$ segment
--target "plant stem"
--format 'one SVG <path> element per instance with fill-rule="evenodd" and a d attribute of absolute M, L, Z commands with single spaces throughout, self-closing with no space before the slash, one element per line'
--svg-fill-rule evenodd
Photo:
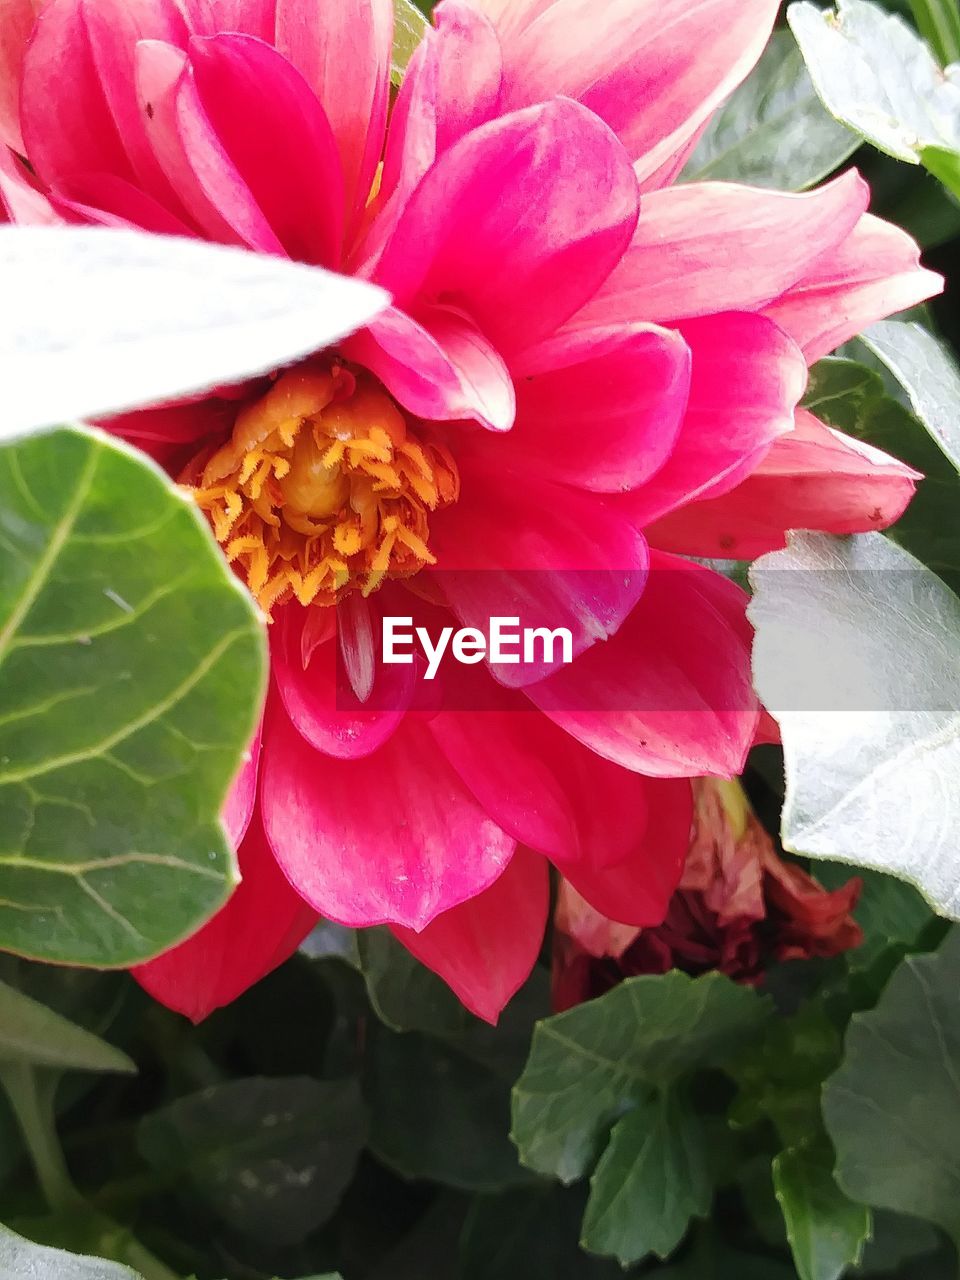
<path fill-rule="evenodd" d="M 178 1274 L 174 1272 L 144 1246 L 132 1238 L 124 1250 L 124 1262 L 140 1273 L 144 1280 L 181 1280 Z"/>
<path fill-rule="evenodd" d="M 960 58 L 960 11 L 956 0 L 910 0 L 910 6 L 920 33 L 931 47 L 942 66 L 946 66 Z"/>
<path fill-rule="evenodd" d="M 50 1209 L 53 1213 L 75 1207 L 82 1200 L 71 1180 L 56 1130 L 53 1100 L 58 1077 L 51 1075 L 40 1076 L 38 1070 L 28 1063 L 8 1062 L 0 1066 L 0 1083 L 6 1091 L 17 1119 L 41 1189 Z"/>

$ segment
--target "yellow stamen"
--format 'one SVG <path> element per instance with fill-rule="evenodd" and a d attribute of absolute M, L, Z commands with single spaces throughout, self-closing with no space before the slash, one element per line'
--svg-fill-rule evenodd
<path fill-rule="evenodd" d="M 433 441 L 416 438 L 395 403 L 371 377 L 332 363 L 328 368 L 304 368 L 283 374 L 264 397 L 239 411 L 230 439 L 211 456 L 193 462 L 180 479 L 210 522 L 216 536 L 265 612 L 287 597 L 304 604 L 331 604 L 353 589 L 368 595 L 387 579 L 409 577 L 436 560 L 429 548 L 429 513 L 454 502 L 459 494 L 459 475 L 448 450 Z"/>

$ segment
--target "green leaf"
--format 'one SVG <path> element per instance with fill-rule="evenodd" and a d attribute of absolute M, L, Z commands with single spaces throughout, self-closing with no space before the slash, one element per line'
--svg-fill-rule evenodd
<path fill-rule="evenodd" d="M 833 118 L 824 108 L 814 88 L 797 45 L 789 30 L 775 32 L 754 71 L 714 116 L 685 169 L 683 180 L 724 180 L 786 190 L 805 190 L 831 173 L 861 145 L 859 136 Z"/>
<path fill-rule="evenodd" d="M 841 1055 L 841 1035 L 819 999 L 806 1002 L 792 1017 L 779 1017 L 768 1022 L 763 1040 L 740 1055 L 730 1069 L 741 1089 L 731 1112 L 731 1120 L 738 1128 L 748 1128 L 771 1122 L 784 1147 L 800 1146 L 821 1130 L 820 1101 L 822 1082 L 838 1065 Z"/>
<path fill-rule="evenodd" d="M 423 965 L 385 929 L 363 929 L 357 933 L 356 942 L 369 996 L 377 1014 L 386 1025 L 398 1031 L 416 1030 L 438 1033 L 455 1033 L 469 1026 L 471 1019 L 461 1002 L 441 979 Z"/>
<path fill-rule="evenodd" d="M 865 1246 L 862 1259 L 855 1271 L 856 1275 L 875 1275 L 889 1277 L 891 1272 L 905 1279 L 905 1273 L 899 1269 L 906 1264 L 912 1264 L 912 1274 L 931 1280 L 931 1256 L 939 1252 L 941 1237 L 933 1226 L 916 1218 L 879 1209 L 873 1215 L 873 1234 Z"/>
<path fill-rule="evenodd" d="M 54 1251 L 65 1251 L 64 1256 L 79 1255 L 93 1259 L 111 1259 L 109 1263 L 97 1264 L 119 1269 L 109 1271 L 109 1278 L 134 1275 L 145 1280 L 179 1280 L 179 1276 L 142 1245 L 128 1226 L 117 1223 L 81 1200 L 71 1207 L 42 1217 L 15 1220 L 14 1226 L 31 1240 Z M 0 1269 L 0 1280 L 4 1280 L 4 1274 Z"/>
<path fill-rule="evenodd" d="M 429 26 L 429 22 L 419 8 L 410 0 L 393 0 L 394 12 L 394 30 L 391 69 L 391 79 L 394 86 L 399 86 L 402 80 L 409 62 L 421 41 Z"/>
<path fill-rule="evenodd" d="M 946 66 L 960 59 L 960 12 L 956 0 L 910 0 L 910 7 L 921 34 L 936 54 L 942 65 Z"/>
<path fill-rule="evenodd" d="M 873 325 L 861 338 L 890 370 L 906 390 L 915 413 L 950 461 L 960 472 L 960 371 L 945 345 L 920 325 L 898 321 L 886 321 Z"/>
<path fill-rule="evenodd" d="M 102 967 L 128 966 L 155 955 L 191 932 L 222 904 L 236 879 L 234 863 L 218 814 L 253 728 L 264 682 L 264 641 L 250 597 L 227 569 L 208 529 L 194 508 L 150 462 L 101 432 L 64 429 L 23 439 L 0 450 L 0 707 L 0 947 L 41 960 Z"/>
<path fill-rule="evenodd" d="M 794 1269 L 766 1256 L 744 1253 L 732 1248 L 710 1230 L 706 1230 L 681 1261 L 667 1267 L 655 1269 L 651 1274 L 658 1280 L 796 1280 Z"/>
<path fill-rule="evenodd" d="M 98 1072 L 136 1073 L 136 1065 L 126 1054 L 88 1031 L 4 983 L 0 982 L 0 1062 L 18 1062 L 63 1070 L 82 1070 Z"/>
<path fill-rule="evenodd" d="M 774 1184 L 787 1227 L 788 1237 L 800 1280 L 840 1280 L 850 1266 L 860 1261 L 865 1243 L 871 1232 L 871 1214 L 867 1207 L 850 1199 L 841 1191 L 833 1176 L 833 1156 L 827 1144 L 796 1148 L 781 1153 L 773 1162 Z"/>
<path fill-rule="evenodd" d="M 512 1135 L 524 1165 L 568 1183 L 584 1175 L 599 1156 L 609 1125 L 649 1096 L 652 1087 L 665 1086 L 697 1067 L 715 1065 L 761 1026 L 770 1004 L 716 972 L 694 979 L 676 971 L 660 976 L 642 976 L 625 981 L 604 996 L 536 1024 L 529 1060 L 514 1090 Z"/>
<path fill-rule="evenodd" d="M 957 993 L 960 982 L 960 930 L 953 929 L 937 953 L 908 958 L 893 976 L 874 1010 L 854 1016 L 847 1033 L 844 1062 L 824 1088 L 824 1117 L 837 1153 L 837 1179 L 846 1192 L 862 1202 L 913 1215 L 935 1223 L 960 1243 L 960 1109 L 957 1105 L 960 1028 Z"/>
<path fill-rule="evenodd" d="M 460 1242 L 468 1207 L 474 1199 L 452 1190 L 437 1189 L 431 1197 L 429 1207 L 417 1217 L 415 1225 L 404 1233 L 394 1246 L 380 1253 L 372 1269 L 364 1271 L 364 1280 L 447 1280 L 465 1280 L 459 1265 Z M 377 1228 L 384 1218 L 382 1200 L 369 1196 L 364 1206 L 364 1223 L 358 1224 L 361 1233 L 367 1220 L 372 1221 Z"/>
<path fill-rule="evenodd" d="M 461 1280 L 616 1280 L 624 1274 L 614 1263 L 586 1255 L 578 1246 L 579 1225 L 583 1214 L 584 1200 L 581 1190 L 539 1185 L 475 1198 L 463 1229 L 461 1240 Z"/>
<path fill-rule="evenodd" d="M 904 515 L 886 535 L 913 553 L 957 591 L 960 584 L 960 476 L 919 420 L 902 404 L 886 392 L 881 375 L 851 360 L 825 359 L 813 366 L 805 405 L 832 426 L 884 450 L 918 470 L 924 477 Z"/>
<path fill-rule="evenodd" d="M 141 1119 L 137 1140 L 142 1155 L 154 1169 L 188 1188 L 226 1222 L 246 1236 L 277 1245 L 297 1244 L 331 1216 L 351 1178 L 366 1136 L 366 1118 L 356 1080 L 320 1081 L 305 1077 L 239 1079 L 184 1097 Z"/>
<path fill-rule="evenodd" d="M 143 1280 L 142 1276 L 125 1266 L 100 1259 L 79 1256 L 28 1241 L 0 1224 L 0 1280 L 103 1280 Z"/>
<path fill-rule="evenodd" d="M 840 0 L 836 12 L 821 10 L 807 0 L 789 6 L 787 17 L 802 51 L 815 86 L 827 109 L 839 120 L 853 128 L 881 150 L 901 160 L 919 164 L 923 148 L 933 146 L 960 152 L 960 74 L 956 68 L 944 73 L 926 45 L 902 18 L 867 0 Z"/>
<path fill-rule="evenodd" d="M 697 1115 L 676 1091 L 669 1090 L 650 1095 L 613 1126 L 608 1144 L 590 1180 L 591 1191 L 583 1221 L 582 1245 L 593 1253 L 614 1256 L 624 1267 L 653 1253 L 665 1260 L 681 1242 L 693 1217 L 706 1217 L 710 1210 L 713 1188 L 708 1163 L 705 1137 Z"/>
<path fill-rule="evenodd" d="M 400 1035 L 381 1028 L 373 1038 L 367 1056 L 365 1090 L 372 1106 L 371 1147 L 383 1162 L 408 1177 L 431 1180 L 467 1190 L 494 1190 L 528 1180 L 507 1137 L 509 1118 L 509 1083 L 462 1049 L 413 1031 Z"/>
<path fill-rule="evenodd" d="M 939 146 L 924 146 L 920 152 L 921 161 L 927 170 L 942 182 L 954 196 L 960 198 L 960 152 Z"/>
<path fill-rule="evenodd" d="M 960 794 L 960 666 L 960 601 L 929 569 L 879 533 L 839 540 L 823 535 L 793 535 L 788 549 L 763 556 L 750 571 L 755 593 L 748 612 L 755 629 L 754 678 L 761 697 L 781 726 L 787 788 L 782 817 L 782 841 L 791 851 L 867 866 L 911 881 L 944 916 L 960 915 L 960 868 L 956 855 L 957 798 Z"/>
<path fill-rule="evenodd" d="M 868 968 L 892 947 L 912 948 L 917 946 L 922 935 L 933 918 L 929 907 L 913 887 L 895 877 L 839 863 L 823 863 L 817 867 L 817 879 L 828 889 L 838 888 L 856 874 L 861 879 L 863 886 L 854 914 L 864 933 L 864 941 L 860 946 L 847 953 L 847 963 L 854 969 Z"/>
<path fill-rule="evenodd" d="M 4 394 L 0 439 L 35 428 L 165 401 L 267 372 L 311 353 L 358 329 L 387 305 L 387 295 L 370 284 L 274 256 L 187 239 L 100 228 L 5 226 L 0 226 L 0 270 L 6 303 L 0 311 L 0 361 L 4 370 Z"/>

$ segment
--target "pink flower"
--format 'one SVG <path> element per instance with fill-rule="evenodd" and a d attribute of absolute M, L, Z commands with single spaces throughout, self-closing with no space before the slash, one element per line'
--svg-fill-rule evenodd
<path fill-rule="evenodd" d="M 694 783 L 695 817 L 686 864 L 663 921 L 656 927 L 643 929 L 620 923 L 600 913 L 566 882 L 561 882 L 554 919 L 553 960 L 555 1006 L 559 1011 L 602 993 L 626 977 L 662 973 L 677 968 L 694 975 L 717 970 L 746 985 L 761 984 L 770 965 L 792 960 L 835 956 L 862 944 L 862 931 L 851 916 L 863 884 L 858 878 L 833 891 L 827 891 L 797 865 L 781 860 L 737 783 L 702 778 Z"/>
<path fill-rule="evenodd" d="M 32 27 L 32 0 L 3 0 L 0 82 L 22 81 L 19 102 L 0 96 L 0 191 L 11 219 L 110 223 L 236 243 L 370 277 L 391 292 L 395 304 L 364 331 L 295 370 L 191 404 L 161 407 L 111 423 L 190 486 L 233 563 L 272 618 L 273 677 L 261 734 L 227 809 L 244 881 L 215 921 L 137 975 L 164 1002 L 200 1018 L 289 955 L 318 912 L 354 927 L 386 923 L 480 1015 L 493 1019 L 534 963 L 547 917 L 547 859 L 597 908 L 637 926 L 660 922 L 682 869 L 691 815 L 689 776 L 738 773 L 758 725 L 742 592 L 684 556 L 749 556 L 780 544 L 789 526 L 849 532 L 888 525 L 910 500 L 915 473 L 797 411 L 808 363 L 871 321 L 938 291 L 908 236 L 866 213 L 868 189 L 854 171 L 804 196 L 712 183 L 668 188 L 711 112 L 751 68 L 771 29 L 777 0 L 491 0 L 444 0 L 390 110 L 392 0 L 49 0 Z M 474 666 L 438 709 L 413 669 L 380 665 L 374 643 L 383 613 L 410 614 L 426 625 L 517 613 L 573 631 L 576 660 L 511 688 Z"/>

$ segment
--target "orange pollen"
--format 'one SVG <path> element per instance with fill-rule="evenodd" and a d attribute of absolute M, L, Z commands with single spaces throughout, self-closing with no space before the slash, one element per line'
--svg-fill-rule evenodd
<path fill-rule="evenodd" d="M 207 517 L 229 560 L 238 568 L 264 612 L 288 597 L 305 604 L 332 604 L 355 588 L 368 595 L 387 578 L 408 578 L 436 560 L 429 548 L 429 513 L 455 502 L 459 492 L 459 473 L 449 451 L 435 443 L 418 439 L 394 402 L 373 378 L 333 363 L 328 369 L 303 368 L 285 373 L 261 399 L 239 412 L 229 441 L 210 456 L 195 458 L 180 479 Z"/>

